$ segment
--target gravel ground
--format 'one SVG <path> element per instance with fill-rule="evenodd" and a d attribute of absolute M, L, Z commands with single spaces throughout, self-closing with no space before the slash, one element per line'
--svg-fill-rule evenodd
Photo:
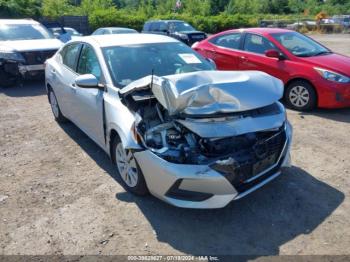
<path fill-rule="evenodd" d="M 67 255 L 108 254 L 208 254 L 215 255 L 246 254 L 254 256 L 285 254 L 350 254 L 350 142 L 349 138 L 350 118 L 350 109 L 334 110 L 318 110 L 308 114 L 288 111 L 288 117 L 294 127 L 294 141 L 292 150 L 293 166 L 289 171 L 260 190 L 220 210 L 188 210 L 172 207 L 151 196 L 140 198 L 125 192 L 115 176 L 114 168 L 106 155 L 91 140 L 72 124 L 59 125 L 53 120 L 43 84 L 37 82 L 9 89 L 0 89 L 0 254 L 63 254 Z M 314 36 L 335 51 L 350 54 L 350 35 Z"/>

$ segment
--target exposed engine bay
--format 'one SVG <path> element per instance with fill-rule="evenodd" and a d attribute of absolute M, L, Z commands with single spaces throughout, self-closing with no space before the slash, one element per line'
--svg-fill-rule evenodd
<path fill-rule="evenodd" d="M 215 169 L 220 172 L 226 172 L 225 166 L 241 166 L 245 163 L 250 163 L 255 173 L 259 172 L 277 161 L 278 157 L 281 153 L 285 138 L 284 131 L 284 112 L 277 101 L 270 104 L 244 111 L 224 112 L 219 111 L 209 114 L 186 114 L 185 110 L 181 111 L 169 110 L 176 113 L 171 115 L 153 92 L 153 82 L 142 88 L 136 88 L 124 93 L 123 101 L 135 115 L 135 135 L 142 146 L 169 162 L 183 164 L 209 164 L 216 163 Z M 250 121 L 259 122 L 253 119 L 264 119 L 274 115 L 278 116 L 274 120 L 276 126 L 271 128 L 269 121 L 265 120 L 268 124 L 268 130 L 262 126 L 255 127 Z M 246 132 L 245 128 L 236 128 L 235 123 L 248 123 L 251 132 Z M 218 103 L 223 100 L 219 97 L 214 101 Z M 226 95 L 224 103 L 230 102 Z M 260 163 L 260 167 L 255 165 L 256 163 Z M 176 105 L 176 100 L 171 102 Z"/>

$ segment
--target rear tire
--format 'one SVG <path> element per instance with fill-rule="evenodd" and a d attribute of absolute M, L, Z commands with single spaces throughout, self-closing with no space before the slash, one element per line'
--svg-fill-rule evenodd
<path fill-rule="evenodd" d="M 296 80 L 298 81 L 294 81 L 287 86 L 285 91 L 284 98 L 285 101 L 288 106 L 289 107 L 295 110 L 302 111 L 308 111 L 312 110 L 316 107 L 317 101 L 317 96 L 315 90 L 311 84 L 304 80 Z"/>
<path fill-rule="evenodd" d="M 51 105 L 52 112 L 56 121 L 59 123 L 63 123 L 68 121 L 67 120 L 63 115 L 59 107 L 56 96 L 54 93 L 54 91 L 50 88 L 48 93 L 50 105 Z"/>
<path fill-rule="evenodd" d="M 148 189 L 143 175 L 141 170 L 136 161 L 131 150 L 125 150 L 118 136 L 116 136 L 113 142 L 112 146 L 112 150 L 113 154 L 112 153 L 113 160 L 116 166 L 116 172 L 121 179 L 122 184 L 125 189 L 130 192 L 136 195 L 143 196 L 148 194 Z"/>

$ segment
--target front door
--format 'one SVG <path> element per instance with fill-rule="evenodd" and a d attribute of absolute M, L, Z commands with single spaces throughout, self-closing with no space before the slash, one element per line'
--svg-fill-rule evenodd
<path fill-rule="evenodd" d="M 268 57 L 264 54 L 268 50 L 274 49 L 280 52 L 280 50 L 270 41 L 264 37 L 256 34 L 247 33 L 244 40 L 243 49 L 240 55 L 239 60 L 240 58 L 239 69 L 242 70 L 255 70 L 262 71 L 282 80 L 288 79 L 288 64 L 289 60 L 282 60 L 275 58 Z"/>
<path fill-rule="evenodd" d="M 105 146 L 105 141 L 103 123 L 103 100 L 104 90 L 96 88 L 81 88 L 76 85 L 76 89 L 74 99 L 74 119 L 77 125 L 97 143 L 102 146 Z M 101 83 L 103 79 L 101 68 L 96 54 L 93 48 L 89 45 L 85 44 L 82 49 L 77 68 L 77 72 L 79 75 L 90 74 L 94 75 Z"/>

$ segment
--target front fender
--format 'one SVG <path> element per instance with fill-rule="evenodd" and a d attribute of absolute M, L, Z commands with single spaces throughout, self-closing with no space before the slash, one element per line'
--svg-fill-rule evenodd
<path fill-rule="evenodd" d="M 135 149 L 141 149 L 140 145 L 135 140 L 132 135 L 131 130 L 135 121 L 135 117 L 125 105 L 120 101 L 119 97 L 107 93 L 104 94 L 106 120 L 107 130 L 107 141 L 109 145 L 112 131 L 115 130 L 118 134 L 124 147 L 124 148 Z"/>

